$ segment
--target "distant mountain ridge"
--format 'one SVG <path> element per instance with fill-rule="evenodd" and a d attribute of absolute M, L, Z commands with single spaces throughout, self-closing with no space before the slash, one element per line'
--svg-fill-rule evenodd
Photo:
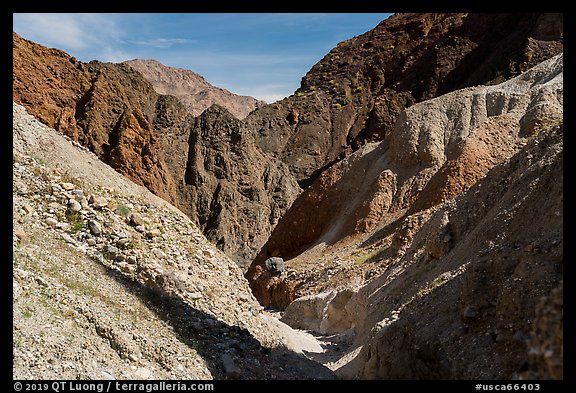
<path fill-rule="evenodd" d="M 202 76 L 190 70 L 172 67 L 163 64 L 156 60 L 149 60 L 135 59 L 124 62 L 136 71 L 140 72 L 152 85 L 157 93 L 175 96 L 185 106 L 187 110 L 195 116 L 199 115 L 206 109 L 212 105 L 217 104 L 225 108 L 238 119 L 243 119 L 252 111 L 268 103 L 249 96 L 237 95 L 225 89 L 212 85 Z"/>

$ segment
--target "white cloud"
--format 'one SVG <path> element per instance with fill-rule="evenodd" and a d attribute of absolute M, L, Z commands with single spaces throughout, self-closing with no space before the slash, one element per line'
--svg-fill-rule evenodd
<path fill-rule="evenodd" d="M 18 33 L 33 41 L 37 41 L 41 40 L 53 46 L 60 47 L 66 47 L 78 50 L 86 49 L 87 45 L 78 17 L 71 17 L 67 14 L 13 14 L 14 30 Z"/>
<path fill-rule="evenodd" d="M 198 42 L 195 40 L 180 38 L 155 38 L 155 39 L 128 41 L 129 43 L 137 45 L 150 46 L 156 48 L 168 48 L 174 45 L 188 44 Z"/>
<path fill-rule="evenodd" d="M 55 47 L 77 56 L 84 54 L 91 60 L 97 58 L 104 61 L 114 61 L 110 58 L 104 56 L 107 54 L 111 54 L 115 51 L 122 32 L 117 23 L 117 18 L 115 14 L 101 14 L 43 13 L 39 14 L 15 13 L 13 17 L 13 28 L 15 32 L 28 39 L 46 46 Z"/>

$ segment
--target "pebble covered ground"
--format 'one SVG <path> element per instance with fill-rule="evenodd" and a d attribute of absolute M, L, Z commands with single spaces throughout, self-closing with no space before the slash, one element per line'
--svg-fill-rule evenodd
<path fill-rule="evenodd" d="M 267 314 L 251 294 L 240 268 L 210 243 L 184 214 L 113 171 L 91 153 L 35 120 L 14 103 L 13 203 L 13 378 L 18 379 L 317 379 L 334 378 L 328 369 L 289 349 L 288 342 L 296 337 Z"/>

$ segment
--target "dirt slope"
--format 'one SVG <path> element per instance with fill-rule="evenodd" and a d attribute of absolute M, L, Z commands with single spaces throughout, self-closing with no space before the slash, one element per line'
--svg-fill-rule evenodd
<path fill-rule="evenodd" d="M 340 247 L 349 238 L 366 238 L 383 227 L 381 238 L 402 230 L 401 223 L 409 216 L 414 216 L 415 226 L 425 218 L 426 210 L 449 200 L 474 184 L 493 167 L 507 160 L 531 138 L 544 128 L 561 123 L 563 114 L 563 56 L 558 55 L 515 78 L 497 85 L 468 88 L 417 104 L 401 112 L 393 130 L 382 142 L 369 144 L 324 172 L 311 187 L 301 194 L 277 225 L 268 241 L 252 264 L 246 275 L 256 296 L 262 304 L 283 308 L 297 297 L 308 293 L 309 286 L 324 285 L 326 280 L 318 278 L 325 271 L 314 260 L 327 252 L 326 247 Z M 305 256 L 287 261 L 287 267 L 294 272 L 280 277 L 266 270 L 264 263 L 269 256 L 279 256 L 290 260 L 307 250 L 316 257 Z M 363 270 L 350 261 L 329 262 L 327 268 Z M 401 249 L 403 244 L 395 244 L 395 249 Z M 371 253 L 378 252 L 375 246 Z"/>
<path fill-rule="evenodd" d="M 13 378 L 18 379 L 317 379 L 333 378 L 331 371 L 304 357 L 304 351 L 322 351 L 319 345 L 266 314 L 251 294 L 238 266 L 206 240 L 189 218 L 173 206 L 123 177 L 90 153 L 28 115 L 23 107 L 13 104 Z"/>
<path fill-rule="evenodd" d="M 562 125 L 543 130 L 507 162 L 497 166 L 475 185 L 454 200 L 440 206 L 414 237 L 408 248 L 396 258 L 384 259 L 376 263 L 385 265 L 383 273 L 360 290 L 351 300 L 356 316 L 357 343 L 361 343 L 361 349 L 352 362 L 342 367 L 339 373 L 353 378 L 446 379 L 503 379 L 522 378 L 563 379 L 563 361 L 562 302 L 557 300 L 563 288 L 563 129 Z M 451 236 L 450 245 L 431 257 L 429 251 L 437 248 L 438 233 Z"/>

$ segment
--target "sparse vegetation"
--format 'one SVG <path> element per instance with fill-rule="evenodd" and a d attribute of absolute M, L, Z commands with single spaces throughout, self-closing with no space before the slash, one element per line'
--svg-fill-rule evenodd
<path fill-rule="evenodd" d="M 83 219 L 82 215 L 78 212 L 71 212 L 67 211 L 66 214 L 66 218 L 68 222 L 72 225 L 73 232 L 77 232 L 81 230 L 83 226 Z"/>
<path fill-rule="evenodd" d="M 371 262 L 375 260 L 377 256 L 381 254 L 385 249 L 385 247 L 381 247 L 379 248 L 364 250 L 360 251 L 359 253 L 353 256 L 352 257 L 353 260 L 359 265 L 363 264 L 367 262 Z"/>
<path fill-rule="evenodd" d="M 435 289 L 446 283 L 449 279 L 446 275 L 441 275 L 437 277 L 431 282 L 431 283 L 422 288 L 418 291 L 417 296 L 421 297 L 430 293 Z"/>
<path fill-rule="evenodd" d="M 131 213 L 131 209 L 126 206 L 126 205 L 122 203 L 118 203 L 115 210 L 117 214 L 121 215 L 121 216 L 126 218 Z"/>
<path fill-rule="evenodd" d="M 46 161 L 46 160 L 40 157 L 34 156 L 31 157 L 41 166 L 45 166 L 47 162 Z"/>
<path fill-rule="evenodd" d="M 33 310 L 31 308 L 27 307 L 22 310 L 22 316 L 27 319 L 32 317 L 33 313 Z"/>

